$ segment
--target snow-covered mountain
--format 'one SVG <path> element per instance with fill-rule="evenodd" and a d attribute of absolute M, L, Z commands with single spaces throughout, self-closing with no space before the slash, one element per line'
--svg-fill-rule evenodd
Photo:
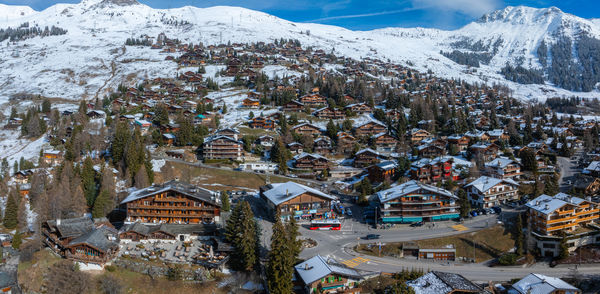
<path fill-rule="evenodd" d="M 334 26 L 290 22 L 268 14 L 242 8 L 221 6 L 206 8 L 185 7 L 166 10 L 152 8 L 132 0 L 84 0 L 78 4 L 58 4 L 39 12 L 23 6 L 0 6 L 0 28 L 17 27 L 24 23 L 41 28 L 55 26 L 67 30 L 67 34 L 33 38 L 14 43 L 7 40 L 0 42 L 0 103 L 5 103 L 13 94 L 26 93 L 77 100 L 82 98 L 89 99 L 106 93 L 107 89 L 114 88 L 120 83 L 161 76 L 175 76 L 176 64 L 167 60 L 156 50 L 123 45 L 127 38 L 138 37 L 143 34 L 154 37 L 163 32 L 184 42 L 211 44 L 234 42 L 271 41 L 282 38 L 298 39 L 304 46 L 311 46 L 355 58 L 371 57 L 409 65 L 421 71 L 431 70 L 440 77 L 457 78 L 473 82 L 498 83 L 506 84 L 513 88 L 516 97 L 528 99 L 567 95 L 594 97 L 598 95 L 598 90 L 584 93 L 573 92 L 555 87 L 549 83 L 524 85 L 508 81 L 499 72 L 507 63 L 535 69 L 547 80 L 551 80 L 547 70 L 555 63 L 552 59 L 553 44 L 567 37 L 575 42 L 585 35 L 593 39 L 600 37 L 600 21 L 583 19 L 563 12 L 556 8 L 538 9 L 523 7 L 510 7 L 485 15 L 481 19 L 455 31 L 418 28 L 389 28 L 370 31 L 353 31 Z M 445 56 L 458 60 L 456 54 L 470 58 L 484 58 L 478 68 L 468 68 Z M 540 46 L 543 40 L 547 48 L 545 65 L 540 62 Z"/>

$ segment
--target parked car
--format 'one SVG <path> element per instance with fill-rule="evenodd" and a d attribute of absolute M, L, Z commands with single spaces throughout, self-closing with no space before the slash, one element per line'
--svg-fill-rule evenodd
<path fill-rule="evenodd" d="M 348 216 L 352 216 L 352 211 L 350 209 L 346 209 L 346 213 Z"/>
<path fill-rule="evenodd" d="M 492 208 L 493 210 L 496 214 L 500 214 L 502 211 L 503 210 L 499 207 L 494 207 Z"/>
<path fill-rule="evenodd" d="M 418 227 L 423 226 L 423 222 L 421 221 L 419 222 L 415 222 L 410 225 L 412 227 Z"/>
<path fill-rule="evenodd" d="M 476 217 L 478 215 L 477 211 L 471 211 L 470 214 L 471 216 Z"/>
<path fill-rule="evenodd" d="M 365 236 L 364 239 L 367 240 L 379 239 L 380 235 L 378 234 L 369 234 Z"/>

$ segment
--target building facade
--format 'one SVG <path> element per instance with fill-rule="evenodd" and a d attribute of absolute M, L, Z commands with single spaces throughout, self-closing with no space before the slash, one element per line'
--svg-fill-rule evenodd
<path fill-rule="evenodd" d="M 518 189 L 519 184 L 510 179 L 501 179 L 483 176 L 466 185 L 467 195 L 472 207 L 485 208 L 490 208 L 510 201 L 519 200 Z"/>
<path fill-rule="evenodd" d="M 134 222 L 149 223 L 170 223 L 185 224 L 212 223 L 219 220 L 220 214 L 220 205 L 214 192 L 188 184 L 174 180 L 160 185 L 155 185 L 135 191 L 127 196 L 121 203 L 122 208 L 126 210 L 126 223 Z"/>
<path fill-rule="evenodd" d="M 457 197 L 447 190 L 415 181 L 414 179 L 405 183 L 389 189 L 376 193 L 376 195 L 381 213 L 381 220 L 385 223 L 408 223 L 422 221 L 435 221 L 459 218 L 459 206 L 457 202 Z"/>

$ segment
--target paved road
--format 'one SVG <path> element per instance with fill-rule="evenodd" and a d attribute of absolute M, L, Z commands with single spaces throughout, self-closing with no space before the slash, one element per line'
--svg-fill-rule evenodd
<path fill-rule="evenodd" d="M 567 183 L 570 181 L 573 183 L 577 174 L 581 173 L 581 170 L 578 165 L 577 159 L 571 160 L 571 158 L 563 157 L 558 157 L 557 159 L 559 168 L 560 168 L 559 180 L 560 192 L 566 192 L 571 189 L 571 185 Z M 575 152 L 574 156 L 579 159 L 582 154 L 582 150 L 580 149 Z"/>
<path fill-rule="evenodd" d="M 311 231 L 302 227 L 300 231 L 304 237 L 310 237 L 318 242 L 317 247 L 305 249 L 301 254 L 300 258 L 309 258 L 317 254 L 330 257 L 347 266 L 360 270 L 375 272 L 397 272 L 405 268 L 415 268 L 460 273 L 471 279 L 479 282 L 498 281 L 507 281 L 514 278 L 520 278 L 532 272 L 562 277 L 571 273 L 571 268 L 550 268 L 547 263 L 538 263 L 530 267 L 489 267 L 484 263 L 475 264 L 455 263 L 425 262 L 409 258 L 400 259 L 391 257 L 376 257 L 355 252 L 352 248 L 358 243 L 397 242 L 417 240 L 458 234 L 476 231 L 492 225 L 498 221 L 499 215 L 484 215 L 466 221 L 463 225 L 467 227 L 467 231 L 458 231 L 452 228 L 455 222 L 438 222 L 435 227 L 424 227 L 414 228 L 406 226 L 396 229 L 369 229 L 367 225 L 346 221 L 341 231 Z M 582 274 L 591 274 L 598 273 L 600 267 L 581 267 L 578 272 Z M 381 234 L 380 240 L 370 240 L 356 239 L 368 234 Z"/>

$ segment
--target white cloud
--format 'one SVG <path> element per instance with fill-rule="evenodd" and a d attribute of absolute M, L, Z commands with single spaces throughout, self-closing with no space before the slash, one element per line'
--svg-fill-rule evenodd
<path fill-rule="evenodd" d="M 474 17 L 478 17 L 502 7 L 503 1 L 501 0 L 411 0 L 413 7 L 416 8 L 431 10 L 439 10 L 447 12 L 459 12 Z"/>

